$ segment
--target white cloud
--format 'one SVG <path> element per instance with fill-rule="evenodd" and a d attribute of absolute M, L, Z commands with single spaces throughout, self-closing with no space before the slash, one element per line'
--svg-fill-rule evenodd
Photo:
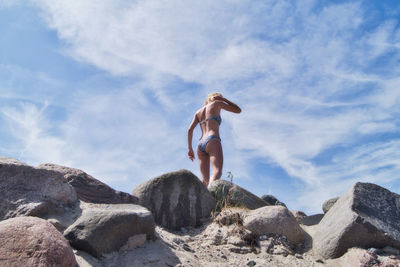
<path fill-rule="evenodd" d="M 42 162 L 51 159 L 55 161 L 61 161 L 65 157 L 62 153 L 61 148 L 65 145 L 63 141 L 58 138 L 52 136 L 47 132 L 51 126 L 50 122 L 42 115 L 47 107 L 47 104 L 39 108 L 35 105 L 28 103 L 24 103 L 20 105 L 19 109 L 10 107 L 2 108 L 2 116 L 9 124 L 11 131 L 11 135 L 18 140 L 19 144 L 17 147 L 19 147 L 18 159 L 27 159 L 36 162 Z"/>
<path fill-rule="evenodd" d="M 236 176 L 250 178 L 249 171 L 255 158 L 280 166 L 291 176 L 301 179 L 307 190 L 293 193 L 307 209 L 312 210 L 334 192 L 343 192 L 358 177 L 370 174 L 383 179 L 398 172 L 396 164 L 389 164 L 391 157 L 396 156 L 397 143 L 388 141 L 386 148 L 381 147 L 382 140 L 374 138 L 370 145 L 377 165 L 368 160 L 358 139 L 373 138 L 377 134 L 398 132 L 398 118 L 400 97 L 397 62 L 399 57 L 399 32 L 392 21 L 386 22 L 370 33 L 361 34 L 364 20 L 363 3 L 322 4 L 317 1 L 185 1 L 69 1 L 33 0 L 41 9 L 48 24 L 65 43 L 64 49 L 76 59 L 93 65 L 120 77 L 133 77 L 141 82 L 129 88 L 116 88 L 111 92 L 85 93 L 71 97 L 71 104 L 66 106 L 69 118 L 59 127 L 63 133 L 56 142 L 47 135 L 35 135 L 36 140 L 48 140 L 48 145 L 69 155 L 59 161 L 73 160 L 73 165 L 108 179 L 115 176 L 133 179 L 144 179 L 179 166 L 195 169 L 185 158 L 186 124 L 208 90 L 218 90 L 242 106 L 244 112 L 236 117 L 225 114 L 223 130 L 233 130 L 224 136 L 226 170 L 231 170 Z M 340 154 L 327 166 L 316 161 L 326 151 L 339 146 L 348 152 Z M 36 120 L 34 125 L 25 124 L 14 116 L 21 126 L 47 133 L 42 120 Z M 391 54 L 386 65 L 374 72 L 374 63 Z M 20 114 L 36 114 L 35 109 L 23 107 Z M 186 91 L 193 82 L 199 89 Z M 309 205 L 310 194 L 318 200 Z"/>

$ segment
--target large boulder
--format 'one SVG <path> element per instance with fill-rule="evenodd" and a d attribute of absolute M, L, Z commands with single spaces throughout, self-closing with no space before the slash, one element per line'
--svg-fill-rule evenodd
<path fill-rule="evenodd" d="M 250 192 L 235 184 L 225 180 L 216 180 L 209 185 L 208 189 L 217 201 L 217 204 L 219 209 L 226 205 L 229 206 L 239 206 L 247 208 L 252 210 L 257 209 L 261 207 L 271 205 L 266 202 L 260 198 Z"/>
<path fill-rule="evenodd" d="M 104 254 L 117 251 L 133 239 L 143 239 L 140 237 L 145 237 L 143 241 L 155 239 L 155 225 L 153 217 L 150 211 L 143 207 L 133 204 L 85 204 L 87 205 L 83 210 L 82 215 L 71 225 L 64 231 L 64 236 L 70 241 L 71 245 L 77 249 L 85 251 L 96 257 L 100 257 Z"/>
<path fill-rule="evenodd" d="M 264 195 L 260 197 L 262 198 L 260 199 L 262 199 L 266 202 L 271 205 L 280 205 L 286 207 L 286 205 L 282 202 L 277 199 L 277 198 L 272 195 Z"/>
<path fill-rule="evenodd" d="M 298 222 L 303 225 L 310 226 L 318 224 L 322 219 L 324 216 L 324 214 L 313 214 L 315 215 L 306 216 L 300 219 L 298 219 Z"/>
<path fill-rule="evenodd" d="M 339 198 L 340 197 L 336 197 L 325 201 L 322 206 L 323 212 L 326 213 L 329 211 L 332 206 L 336 203 Z"/>
<path fill-rule="evenodd" d="M 297 210 L 290 210 L 290 211 L 299 223 L 302 219 L 303 219 L 307 217 L 307 216 L 304 212 Z"/>
<path fill-rule="evenodd" d="M 71 206 L 76 203 L 77 199 L 76 193 L 73 187 L 67 183 L 61 174 L 52 170 L 38 169 L 16 160 L 8 158 L 0 157 L 0 220 L 23 215 L 28 216 L 32 216 L 43 217 L 50 213 L 62 211 L 64 207 Z"/>
<path fill-rule="evenodd" d="M 42 164 L 37 167 L 41 169 L 51 170 L 59 173 L 63 175 L 70 185 L 74 187 L 77 193 L 78 198 L 86 202 L 93 203 L 116 204 L 130 203 L 134 204 L 138 204 L 138 199 L 131 195 L 127 193 L 114 190 L 109 186 L 100 181 L 84 172 L 78 169 L 71 168 L 58 165 L 54 164 Z"/>
<path fill-rule="evenodd" d="M 268 206 L 249 211 L 244 217 L 243 222 L 244 227 L 249 230 L 253 233 L 257 235 L 270 234 L 277 234 L 286 236 L 289 241 L 293 243 L 298 243 L 304 240 L 305 237 L 304 232 L 291 212 L 285 207 L 277 205 L 279 206 Z"/>
<path fill-rule="evenodd" d="M 358 182 L 346 194 L 342 196 L 323 218 L 316 228 L 316 230 L 313 241 L 313 248 L 315 252 L 324 258 L 336 258 L 341 256 L 351 247 L 379 247 L 391 246 L 396 248 L 400 248 L 400 195 L 392 192 L 375 184 Z"/>
<path fill-rule="evenodd" d="M 73 251 L 68 242 L 56 228 L 46 221 L 42 219 L 34 217 L 19 217 L 5 220 L 0 223 L 0 266 L 27 266 L 46 267 L 50 266 L 57 267 L 73 267 L 77 265 Z"/>
<path fill-rule="evenodd" d="M 200 226 L 204 219 L 208 218 L 215 207 L 215 201 L 207 189 L 194 174 L 186 170 L 181 170 L 168 173 L 144 182 L 134 189 L 132 195 L 138 197 L 140 205 L 148 208 L 154 215 L 156 223 L 169 229 L 176 230 L 186 226 Z"/>

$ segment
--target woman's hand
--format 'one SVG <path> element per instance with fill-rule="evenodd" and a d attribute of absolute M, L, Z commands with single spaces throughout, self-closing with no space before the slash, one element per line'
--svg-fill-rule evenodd
<path fill-rule="evenodd" d="M 188 155 L 189 159 L 193 161 L 195 158 L 194 152 L 193 149 L 190 148 L 188 152 Z"/>
<path fill-rule="evenodd" d="M 225 101 L 225 98 L 220 95 L 216 95 L 212 97 L 212 101 L 218 101 L 216 100 Z"/>

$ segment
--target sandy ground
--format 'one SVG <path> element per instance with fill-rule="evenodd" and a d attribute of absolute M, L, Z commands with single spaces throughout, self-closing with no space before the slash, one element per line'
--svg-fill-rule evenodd
<path fill-rule="evenodd" d="M 302 267 L 306 266 L 313 267 L 326 266 L 330 267 L 369 266 L 377 266 L 400 267 L 400 257 L 391 255 L 383 256 L 377 256 L 381 265 L 363 265 L 359 262 L 368 255 L 366 250 L 357 248 L 352 249 L 342 257 L 338 259 L 323 261 L 314 256 L 311 247 L 312 242 L 311 238 L 305 241 L 302 253 L 285 255 L 285 253 L 279 255 L 268 253 L 265 246 L 260 241 L 260 246 L 253 249 L 249 246 L 237 246 L 227 243 L 216 244 L 215 240 L 225 233 L 229 233 L 228 227 L 209 222 L 205 226 L 198 228 L 190 228 L 181 232 L 171 232 L 159 227 L 156 228 L 157 236 L 157 240 L 153 241 L 148 241 L 140 246 L 127 250 L 109 254 L 99 260 L 86 253 L 79 251 L 75 251 L 77 260 L 81 267 L 114 267 L 137 266 L 186 266 L 190 267 L 207 266 L 252 266 L 261 267 L 265 266 L 284 267 L 289 267 L 293 266 Z M 307 226 L 303 228 L 311 234 L 316 226 Z M 221 235 L 216 235 L 219 230 Z M 279 248 L 277 253 L 280 253 Z"/>
<path fill-rule="evenodd" d="M 295 253 L 286 255 L 285 251 L 274 251 L 282 255 L 271 254 L 266 251 L 266 246 L 263 242 L 259 242 L 259 246 L 251 246 L 245 245 L 241 239 L 235 233 L 235 225 L 225 226 L 210 222 L 199 228 L 195 228 L 181 229 L 184 231 L 174 232 L 168 231 L 160 227 L 156 227 L 157 240 L 153 241 L 148 241 L 140 246 L 116 253 L 112 253 L 99 260 L 83 252 L 76 251 L 76 257 L 78 262 L 81 267 L 92 266 L 122 267 L 123 266 L 191 266 L 195 267 L 202 266 L 273 266 L 281 267 L 294 266 L 324 266 L 323 264 L 316 262 L 312 254 L 311 245 L 312 242 L 310 238 L 305 241 L 305 246 L 301 249 L 303 253 Z M 313 227 L 308 226 L 309 230 Z"/>
<path fill-rule="evenodd" d="M 203 266 L 252 266 L 261 267 L 265 266 L 284 267 L 305 267 L 313 267 L 326 266 L 330 267 L 373 266 L 400 267 L 400 255 L 376 255 L 372 259 L 367 250 L 355 248 L 351 250 L 339 259 L 323 261 L 313 254 L 312 247 L 312 238 L 314 234 L 317 221 L 309 223 L 309 225 L 299 224 L 305 232 L 305 239 L 301 244 L 293 245 L 281 236 L 274 235 L 254 237 L 239 224 L 222 223 L 217 219 L 206 221 L 202 227 L 196 228 L 184 228 L 179 231 L 170 231 L 159 226 L 155 227 L 157 239 L 153 241 L 147 241 L 136 247 L 126 247 L 117 252 L 108 254 L 98 259 L 82 251 L 74 251 L 79 267 L 99 267 L 174 266 L 196 267 Z M 57 217 L 49 218 L 56 221 L 63 228 L 77 218 L 84 210 L 93 204 L 82 203 L 71 211 Z M 379 265 L 361 265 L 362 261 L 372 263 L 379 263 Z"/>

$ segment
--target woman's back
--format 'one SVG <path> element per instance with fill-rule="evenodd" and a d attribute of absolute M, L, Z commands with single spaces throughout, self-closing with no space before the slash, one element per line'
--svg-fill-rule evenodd
<path fill-rule="evenodd" d="M 221 123 L 220 111 L 221 109 L 216 100 L 215 102 L 210 103 L 197 111 L 196 114 L 200 124 L 202 132 L 202 137 L 205 136 L 214 135 L 219 136 L 219 126 Z"/>

